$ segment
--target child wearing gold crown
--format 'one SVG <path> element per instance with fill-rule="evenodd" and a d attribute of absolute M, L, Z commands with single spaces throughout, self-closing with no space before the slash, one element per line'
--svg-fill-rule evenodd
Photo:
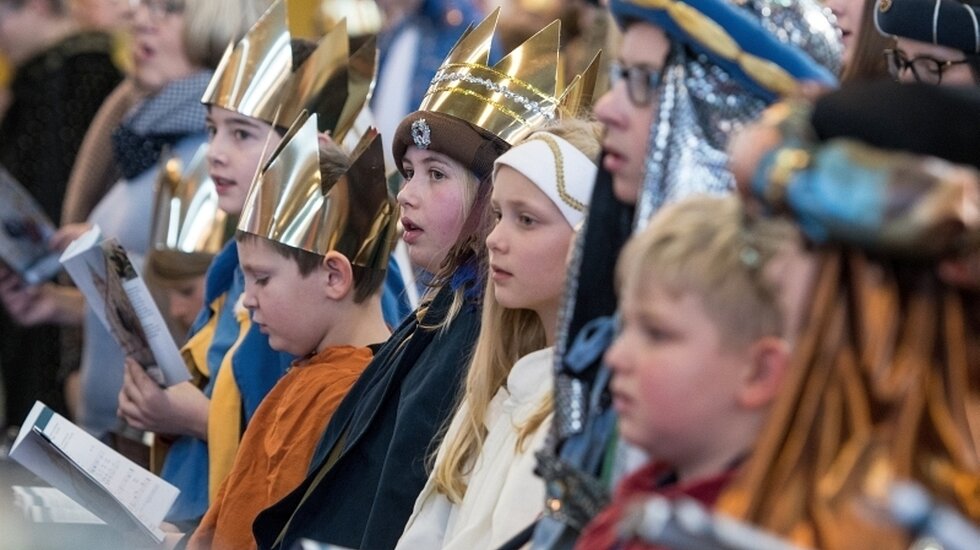
<path fill-rule="evenodd" d="M 231 467 L 244 429 L 261 402 L 289 365 L 292 356 L 273 350 L 240 302 L 244 289 L 244 275 L 239 267 L 238 246 L 230 242 L 215 258 L 207 278 L 204 310 L 199 314 L 183 352 L 198 386 L 182 393 L 195 399 L 175 400 L 173 390 L 161 391 L 134 366 L 127 367 L 128 379 L 120 396 L 120 414 L 133 425 L 162 434 L 172 441 L 160 474 L 182 491 L 167 520 L 192 523 L 201 518 Z M 344 141 L 364 103 L 369 86 L 357 87 L 359 82 L 371 82 L 374 64 L 361 61 L 374 59 L 373 42 L 348 58 L 348 39 L 344 25 L 338 25 L 314 44 L 293 39 L 289 31 L 286 0 L 276 1 L 237 44 L 230 44 L 202 100 L 208 107 L 210 173 L 216 185 L 220 208 L 229 215 L 239 215 L 264 152 L 277 144 L 282 133 L 280 121 L 293 121 L 304 108 L 319 112 L 320 130 L 330 130 L 338 142 Z M 400 277 L 395 274 L 389 294 L 401 295 Z M 392 308 L 391 325 L 400 319 L 397 306 Z M 366 75 L 358 71 L 367 66 Z"/>
<path fill-rule="evenodd" d="M 246 204 L 236 238 L 245 279 L 244 304 L 274 349 L 299 357 L 259 406 L 244 435 L 233 466 L 202 521 L 189 540 L 188 548 L 255 548 L 250 525 L 259 511 L 276 501 L 302 481 L 319 435 L 343 398 L 373 355 L 369 345 L 384 341 L 390 333 L 382 318 L 380 294 L 397 221 L 397 207 L 387 191 L 380 137 L 375 133 L 366 134 L 351 163 L 335 145 L 318 140 L 315 117 L 298 121 L 284 143 L 259 176 Z"/>
<path fill-rule="evenodd" d="M 324 432 L 306 479 L 290 494 L 259 515 L 253 527 L 260 548 L 289 548 L 302 537 L 353 548 L 393 548 L 426 480 L 425 462 L 432 441 L 451 412 L 480 326 L 479 298 L 483 291 L 486 268 L 485 238 L 489 230 L 490 175 L 497 157 L 543 122 L 554 117 L 560 105 L 582 100 L 578 79 L 561 94 L 557 77 L 558 26 L 552 25 L 492 68 L 486 64 L 497 15 L 492 15 L 460 40 L 433 81 L 420 109 L 403 120 L 393 140 L 393 155 L 406 181 L 397 197 L 402 210 L 403 236 L 413 262 L 434 274 L 431 291 L 420 309 L 394 332 L 345 399 Z"/>
<path fill-rule="evenodd" d="M 553 346 L 560 299 L 565 280 L 565 264 L 575 229 L 583 222 L 592 193 L 601 134 L 597 123 L 568 118 L 531 135 L 496 160 L 491 205 L 497 223 L 487 238 L 491 279 L 484 296 L 481 329 L 455 414 L 439 448 L 433 471 L 417 501 L 397 548 L 493 549 L 512 538 L 534 522 L 544 503 L 544 482 L 534 474 L 534 452 L 543 446 L 553 406 Z"/>

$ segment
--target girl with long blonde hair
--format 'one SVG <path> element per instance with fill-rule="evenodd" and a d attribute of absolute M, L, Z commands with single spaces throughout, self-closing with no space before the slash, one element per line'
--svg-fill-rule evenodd
<path fill-rule="evenodd" d="M 416 504 L 398 548 L 495 548 L 528 526 L 540 512 L 544 494 L 543 482 L 533 475 L 534 451 L 542 445 L 553 406 L 551 396 L 552 350 L 560 298 L 565 280 L 565 261 L 577 225 L 584 219 L 595 175 L 600 133 L 597 123 L 570 118 L 529 136 L 495 161 L 491 208 L 497 223 L 487 238 L 490 282 L 485 293 L 480 332 L 456 412 L 436 456 L 434 470 Z"/>

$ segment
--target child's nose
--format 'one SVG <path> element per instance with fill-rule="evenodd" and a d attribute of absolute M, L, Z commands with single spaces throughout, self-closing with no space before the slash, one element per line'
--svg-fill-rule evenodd
<path fill-rule="evenodd" d="M 486 244 L 489 250 L 500 252 L 504 250 L 505 246 L 505 239 L 503 234 L 504 232 L 501 227 L 502 223 L 498 223 L 488 235 L 486 239 Z"/>

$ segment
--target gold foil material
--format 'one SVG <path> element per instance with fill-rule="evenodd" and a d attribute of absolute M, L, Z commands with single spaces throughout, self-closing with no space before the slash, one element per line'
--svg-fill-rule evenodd
<path fill-rule="evenodd" d="M 380 270 L 386 269 L 389 254 L 394 244 L 398 208 L 386 185 L 382 144 L 379 134 L 373 128 L 364 135 L 351 156 L 352 162 L 345 175 L 334 181 L 323 181 L 320 169 L 320 151 L 317 115 L 302 115 L 291 127 L 263 169 L 258 173 L 247 197 L 238 229 L 293 247 L 323 256 L 332 249 L 342 253 L 355 265 Z"/>
<path fill-rule="evenodd" d="M 186 167 L 182 169 L 180 160 L 176 157 L 166 160 L 158 176 L 152 235 L 152 250 L 178 252 L 188 254 L 218 254 L 229 235 L 227 215 L 218 207 L 218 196 L 214 184 L 209 175 L 207 157 L 207 144 L 202 144 Z"/>
<path fill-rule="evenodd" d="M 238 43 L 229 45 L 202 99 L 203 103 L 221 107 L 273 124 L 297 119 L 303 111 L 318 113 L 322 131 L 330 131 L 339 143 L 353 126 L 353 121 L 368 102 L 373 89 L 377 58 L 375 42 L 372 38 L 350 57 L 346 20 L 341 20 L 321 37 L 314 50 L 298 67 L 294 67 L 293 37 L 289 29 L 286 0 L 277 0 Z"/>
<path fill-rule="evenodd" d="M 498 8 L 473 29 L 467 31 L 454 47 L 433 79 L 419 110 L 439 112 L 465 120 L 490 132 L 513 145 L 536 128 L 563 115 L 576 114 L 584 106 L 590 104 L 596 80 L 597 58 L 582 75 L 577 75 L 568 87 L 564 87 L 563 63 L 559 60 L 560 22 L 556 20 L 534 35 L 491 68 L 488 64 L 491 45 L 499 14 Z"/>

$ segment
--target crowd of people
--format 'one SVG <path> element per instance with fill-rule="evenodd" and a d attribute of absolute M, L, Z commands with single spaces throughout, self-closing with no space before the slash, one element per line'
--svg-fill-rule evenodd
<path fill-rule="evenodd" d="M 40 399 L 101 440 L 129 453 L 143 444 L 148 467 L 181 491 L 164 522 L 162 548 L 297 548 L 307 540 L 345 548 L 762 548 L 908 548 L 926 534 L 951 548 L 974 548 L 980 523 L 980 8 L 976 0 L 633 0 L 487 3 L 462 0 L 0 0 L 0 48 L 14 75 L 0 104 L 0 162 L 59 226 L 47 245 L 58 252 L 95 226 L 121 243 L 151 288 L 179 346 L 191 380 L 164 387 L 126 352 L 66 276 L 32 285 L 0 263 L 0 396 L 6 396 L 0 423 L 15 427 Z M 913 522 L 894 510 L 897 487 L 921 489 L 934 510 Z M 964 529 L 934 529 L 939 512 Z"/>

